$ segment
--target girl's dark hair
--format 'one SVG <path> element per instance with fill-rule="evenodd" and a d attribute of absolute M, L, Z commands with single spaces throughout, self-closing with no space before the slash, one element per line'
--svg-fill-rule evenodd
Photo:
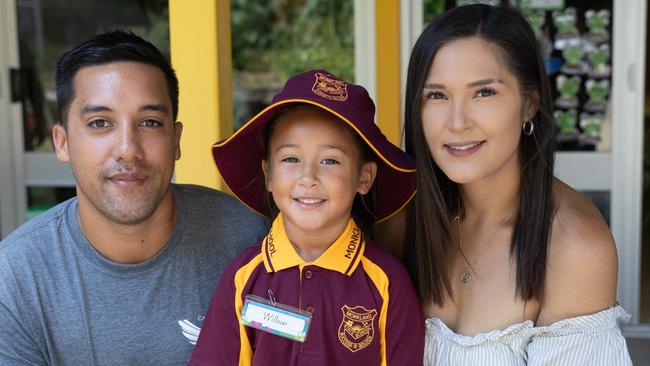
<path fill-rule="evenodd" d="M 453 297 L 446 258 L 452 238 L 452 217 L 460 211 L 459 185 L 448 178 L 432 159 L 424 136 L 421 117 L 424 84 L 437 51 L 446 44 L 457 39 L 477 37 L 498 47 L 509 70 L 518 79 L 523 97 L 537 106 L 538 111 L 532 120 L 535 127 L 532 136 L 522 135 L 519 146 L 519 158 L 521 166 L 520 190 L 510 249 L 510 256 L 516 264 L 516 292 L 524 299 L 542 299 L 551 224 L 554 208 L 552 189 L 554 158 L 554 128 L 551 93 L 535 35 L 525 18 L 516 9 L 478 4 L 454 8 L 442 14 L 426 27 L 415 44 L 408 67 L 405 102 L 405 135 L 406 151 L 416 158 L 418 191 L 407 221 L 407 241 L 403 258 L 415 284 L 418 295 L 423 302 L 442 306 L 445 296 Z"/>
<path fill-rule="evenodd" d="M 312 111 L 323 115 L 324 117 L 342 124 L 346 130 L 353 138 L 358 149 L 361 163 L 376 161 L 375 155 L 368 146 L 356 132 L 345 122 L 341 120 L 336 116 L 316 106 L 306 103 L 295 103 L 283 108 L 276 113 L 271 121 L 266 124 L 264 131 L 264 137 L 265 159 L 269 162 L 269 147 L 271 138 L 277 125 L 286 115 L 299 109 Z M 373 214 L 375 197 L 373 186 L 366 195 L 356 194 L 354 200 L 351 213 L 352 217 L 365 235 L 370 237 L 376 219 Z M 267 202 L 269 210 L 272 214 L 272 218 L 276 217 L 279 211 L 274 201 L 271 193 L 267 191 Z"/>

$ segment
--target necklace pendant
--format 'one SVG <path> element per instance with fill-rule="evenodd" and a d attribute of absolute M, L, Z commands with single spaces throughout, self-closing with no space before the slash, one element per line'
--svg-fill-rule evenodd
<path fill-rule="evenodd" d="M 461 278 L 462 282 L 466 284 L 470 282 L 472 277 L 470 272 L 469 268 L 465 268 L 462 274 L 461 273 Z"/>

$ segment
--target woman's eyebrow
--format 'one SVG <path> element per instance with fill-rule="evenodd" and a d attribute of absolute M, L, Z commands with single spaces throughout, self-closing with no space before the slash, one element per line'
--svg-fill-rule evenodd
<path fill-rule="evenodd" d="M 504 80 L 499 79 L 495 79 L 489 78 L 491 79 L 484 79 L 472 82 L 467 84 L 465 88 L 474 88 L 476 87 L 488 85 L 496 82 L 497 83 L 505 84 Z"/>
<path fill-rule="evenodd" d="M 427 83 L 424 85 L 424 89 L 445 89 L 445 85 L 444 84 L 434 83 Z"/>
<path fill-rule="evenodd" d="M 466 86 L 468 89 L 477 87 L 484 86 L 494 83 L 498 83 L 505 84 L 505 83 L 502 79 L 498 79 L 490 78 L 488 79 L 484 79 L 468 83 Z M 427 83 L 424 85 L 424 89 L 444 89 L 446 88 L 444 84 L 437 83 L 431 82 L 432 83 Z"/>

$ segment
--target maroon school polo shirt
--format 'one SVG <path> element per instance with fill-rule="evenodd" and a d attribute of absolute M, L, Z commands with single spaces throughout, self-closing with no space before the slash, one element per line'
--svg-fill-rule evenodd
<path fill-rule="evenodd" d="M 364 240 L 358 226 L 351 220 L 341 236 L 315 262 L 304 262 L 287 239 L 281 215 L 274 222 L 269 234 L 257 245 L 247 250 L 230 263 L 212 300 L 189 365 L 257 365 L 360 366 L 383 365 L 423 365 L 424 325 L 423 317 L 408 275 L 400 263 L 387 252 Z M 302 343 L 244 326 L 239 321 L 245 296 L 252 293 L 266 299 L 271 289 L 275 302 L 299 308 L 313 314 L 306 341 Z"/>

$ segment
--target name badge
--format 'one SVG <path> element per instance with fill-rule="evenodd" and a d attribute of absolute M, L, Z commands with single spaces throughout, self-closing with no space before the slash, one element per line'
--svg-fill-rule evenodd
<path fill-rule="evenodd" d="M 243 325 L 300 342 L 305 342 L 310 325 L 311 315 L 305 311 L 294 307 L 270 301 L 264 298 L 254 295 L 246 295 L 240 320 Z"/>

